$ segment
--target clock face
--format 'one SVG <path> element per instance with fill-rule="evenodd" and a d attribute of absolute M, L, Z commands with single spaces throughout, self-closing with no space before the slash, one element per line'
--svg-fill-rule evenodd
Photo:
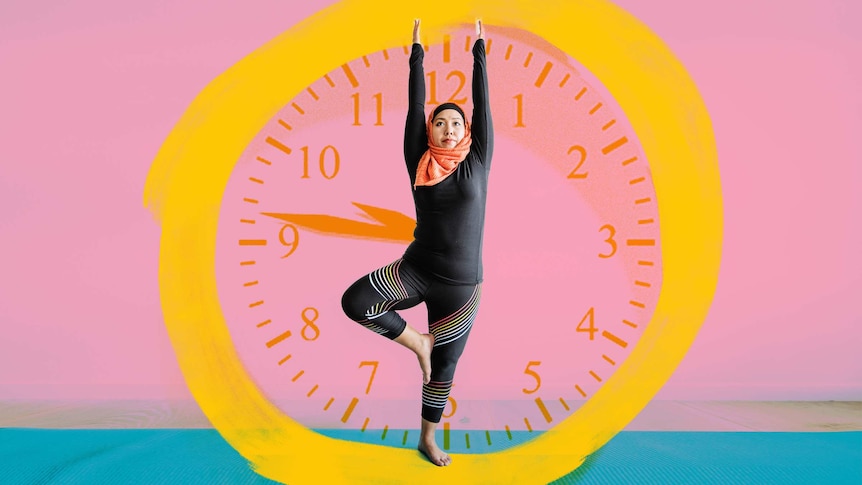
<path fill-rule="evenodd" d="M 485 452 L 509 447 L 534 433 L 554 427 L 592 397 L 627 358 L 650 320 L 662 286 L 662 257 L 656 194 L 645 155 L 621 108 L 588 71 L 555 47 L 521 30 L 494 29 L 486 42 L 495 147 L 490 178 L 485 234 L 483 299 L 443 416 L 444 445 L 468 452 Z M 412 238 L 413 203 L 402 153 L 409 51 L 407 47 L 371 53 L 342 65 L 306 87 L 265 125 L 236 162 L 222 197 L 218 223 L 215 269 L 218 297 L 233 343 L 245 369 L 262 393 L 285 413 L 311 429 L 352 431 L 357 440 L 393 446 L 413 445 L 418 434 L 421 374 L 410 352 L 349 320 L 340 309 L 341 294 L 354 280 L 399 258 Z M 450 32 L 441 44 L 426 46 L 425 65 L 428 110 L 447 100 L 459 103 L 471 114 L 472 28 Z M 400 313 L 418 330 L 428 329 L 423 305 Z"/>

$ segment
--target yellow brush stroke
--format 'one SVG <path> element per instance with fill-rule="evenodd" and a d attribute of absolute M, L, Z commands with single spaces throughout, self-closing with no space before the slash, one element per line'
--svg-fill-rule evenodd
<path fill-rule="evenodd" d="M 159 282 L 166 324 L 189 389 L 216 429 L 263 476 L 289 483 L 547 483 L 570 472 L 626 425 L 660 389 L 684 356 L 706 315 L 717 282 L 722 232 L 721 197 L 716 152 L 710 121 L 700 95 L 681 64 L 655 34 L 629 14 L 606 1 L 462 0 L 445 6 L 422 2 L 345 0 L 310 17 L 243 59 L 208 85 L 193 102 L 164 143 L 148 175 L 143 201 L 162 224 Z M 492 38 L 494 26 L 512 27 L 536 33 L 580 61 L 598 77 L 623 108 L 646 151 L 658 197 L 663 263 L 663 284 L 655 312 L 639 343 L 617 372 L 578 412 L 531 442 L 495 453 L 456 455 L 452 466 L 440 469 L 422 460 L 416 451 L 330 439 L 306 429 L 268 402 L 245 373 L 235 352 L 218 302 L 214 269 L 216 225 L 221 197 L 236 159 L 265 123 L 300 91 L 337 66 L 365 54 L 407 43 L 413 18 L 421 18 L 426 43 L 440 42 L 444 32 L 482 17 Z"/>

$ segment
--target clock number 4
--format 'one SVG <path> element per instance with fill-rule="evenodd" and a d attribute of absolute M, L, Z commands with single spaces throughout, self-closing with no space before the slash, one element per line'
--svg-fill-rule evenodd
<path fill-rule="evenodd" d="M 319 155 L 319 172 L 324 178 L 330 180 L 336 177 L 340 168 L 340 155 L 337 149 L 333 145 L 328 145 L 322 149 Z M 312 178 L 309 174 L 309 146 L 305 146 L 300 148 L 303 153 L 303 174 L 301 178 Z M 331 169 L 327 169 L 327 159 L 330 152 L 332 155 L 332 160 Z"/>
<path fill-rule="evenodd" d="M 595 327 L 594 314 L 594 307 L 591 307 L 579 323 L 576 328 L 576 332 L 585 332 L 589 334 L 589 340 L 594 340 L 594 334 L 599 330 Z M 584 327 L 585 322 L 588 326 Z"/>
<path fill-rule="evenodd" d="M 376 108 L 376 120 L 373 126 L 383 126 L 382 118 L 383 98 L 383 93 L 376 93 L 371 97 L 374 99 Z M 360 117 L 360 93 L 357 92 L 352 95 L 354 111 L 354 121 L 352 126 L 361 126 Z"/>

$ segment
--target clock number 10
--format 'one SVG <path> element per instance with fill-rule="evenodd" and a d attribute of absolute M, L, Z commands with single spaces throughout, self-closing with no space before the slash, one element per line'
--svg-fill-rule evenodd
<path fill-rule="evenodd" d="M 328 145 L 322 149 L 319 155 L 319 170 L 321 175 L 326 179 L 330 180 L 336 177 L 340 168 L 340 155 L 337 149 L 333 145 Z M 303 153 L 303 174 L 301 178 L 312 178 L 309 174 L 309 146 L 305 146 L 300 148 Z M 332 163 L 330 169 L 327 169 L 327 155 L 331 153 Z"/>

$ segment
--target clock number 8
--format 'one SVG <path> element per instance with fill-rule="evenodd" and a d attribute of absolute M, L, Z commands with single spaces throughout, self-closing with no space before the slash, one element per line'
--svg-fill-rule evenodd
<path fill-rule="evenodd" d="M 466 96 L 459 98 L 457 97 L 463 89 L 466 84 L 466 76 L 461 70 L 454 70 L 449 72 L 446 77 L 447 81 L 454 76 L 460 81 L 454 93 L 449 97 L 448 102 L 450 102 L 462 105 L 468 102 Z M 441 104 L 437 99 L 437 71 L 435 70 L 429 72 L 427 75 L 429 79 L 429 89 L 430 95 L 427 104 L 436 105 Z"/>
<path fill-rule="evenodd" d="M 320 315 L 317 309 L 313 307 L 308 307 L 302 310 L 301 316 L 305 324 L 301 330 L 302 338 L 308 341 L 316 340 L 320 334 L 320 330 L 314 323 Z M 306 312 L 313 313 L 313 317 L 307 317 Z"/>
<path fill-rule="evenodd" d="M 319 169 L 322 176 L 326 179 L 331 180 L 338 174 L 340 167 L 340 157 L 339 153 L 335 147 L 331 145 L 328 145 L 322 149 L 319 158 Z M 303 174 L 301 178 L 310 178 L 309 171 L 309 146 L 305 146 L 301 148 L 303 155 Z M 326 167 L 326 156 L 328 151 L 332 150 L 334 161 L 332 171 L 328 174 Z"/>

